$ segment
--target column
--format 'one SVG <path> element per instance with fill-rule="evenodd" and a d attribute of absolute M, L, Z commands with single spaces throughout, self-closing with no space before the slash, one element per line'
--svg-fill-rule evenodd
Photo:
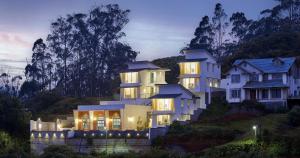
<path fill-rule="evenodd" d="M 124 113 L 124 109 L 120 109 L 120 116 L 121 126 L 121 130 L 125 130 L 125 126 L 126 128 L 125 124 L 125 120 L 124 116 L 125 118 Z"/>
<path fill-rule="evenodd" d="M 93 114 L 94 112 L 93 111 L 89 111 L 89 116 L 90 124 L 89 127 L 90 125 L 89 129 L 91 130 L 95 130 L 93 128 L 94 119 Z"/>
<path fill-rule="evenodd" d="M 104 112 L 105 120 L 105 125 L 107 130 L 109 130 L 109 120 L 110 122 L 109 117 L 109 111 L 105 110 Z"/>
<path fill-rule="evenodd" d="M 157 128 L 157 115 L 153 115 L 151 116 L 152 118 L 152 128 Z"/>
<path fill-rule="evenodd" d="M 74 118 L 75 130 L 78 130 L 78 124 L 79 120 L 78 115 L 78 111 L 73 110 L 75 111 L 73 111 Z"/>

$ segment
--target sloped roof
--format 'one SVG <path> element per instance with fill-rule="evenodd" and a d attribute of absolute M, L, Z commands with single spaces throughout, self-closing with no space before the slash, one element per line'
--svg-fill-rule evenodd
<path fill-rule="evenodd" d="M 250 81 L 246 83 L 243 87 L 244 88 L 280 88 L 289 87 L 285 84 L 283 84 L 282 80 L 268 80 L 266 81 L 261 81 L 263 82 L 255 81 Z"/>
<path fill-rule="evenodd" d="M 242 62 L 246 62 L 253 66 L 261 71 L 262 71 L 265 73 L 279 73 L 288 72 L 291 67 L 295 61 L 295 57 L 289 57 L 287 58 L 273 58 L 255 59 L 240 59 L 235 61 L 233 65 L 238 65 L 242 63 Z M 275 64 L 274 61 L 275 59 L 279 59 L 281 62 L 282 60 L 281 64 Z"/>

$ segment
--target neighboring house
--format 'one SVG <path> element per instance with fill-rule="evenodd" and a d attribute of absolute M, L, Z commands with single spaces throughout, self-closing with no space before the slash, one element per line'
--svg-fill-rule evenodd
<path fill-rule="evenodd" d="M 192 92 L 196 95 L 196 96 L 201 98 L 201 102 L 202 103 L 198 104 L 201 108 L 205 109 L 208 104 L 210 104 L 211 100 L 211 94 L 214 90 L 215 88 L 219 88 L 220 84 L 221 76 L 221 68 L 214 57 L 208 52 L 205 50 L 199 49 L 197 50 L 190 50 L 184 51 L 185 59 L 179 63 L 180 70 L 179 83 Z"/>
<path fill-rule="evenodd" d="M 196 96 L 191 92 L 182 86 L 178 84 L 167 84 L 165 85 L 161 85 L 159 89 L 159 93 L 151 97 L 152 101 L 152 115 L 151 120 L 152 128 L 161 127 L 168 125 L 169 125 L 174 121 L 176 120 L 181 121 L 185 121 L 190 120 L 192 114 L 193 115 L 195 109 L 196 111 L 199 107 L 196 106 L 197 100 Z"/>
<path fill-rule="evenodd" d="M 296 60 L 294 57 L 284 58 L 276 58 L 254 59 L 243 59 L 237 60 L 233 63 L 233 67 L 230 69 L 226 75 L 226 80 L 224 80 L 224 88 L 226 88 L 226 98 L 229 103 L 237 103 L 241 102 L 245 100 L 255 100 L 269 105 L 282 106 L 286 106 L 288 97 L 299 96 L 300 92 L 299 68 L 296 64 Z"/>

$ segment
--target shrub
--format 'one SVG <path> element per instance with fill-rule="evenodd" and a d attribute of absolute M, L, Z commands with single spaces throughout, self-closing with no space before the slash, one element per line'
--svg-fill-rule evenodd
<path fill-rule="evenodd" d="M 75 153 L 70 147 L 63 145 L 53 145 L 51 146 L 50 146 L 44 149 L 44 152 L 41 156 L 41 158 L 73 158 L 77 157 Z"/>
<path fill-rule="evenodd" d="M 299 106 L 295 106 L 288 114 L 288 121 L 291 126 L 295 127 L 300 125 L 300 108 Z"/>
<path fill-rule="evenodd" d="M 240 105 L 241 108 L 245 108 L 247 110 L 257 110 L 262 112 L 266 111 L 266 109 L 264 105 L 256 101 L 248 100 L 244 100 L 246 101 L 243 101 Z"/>

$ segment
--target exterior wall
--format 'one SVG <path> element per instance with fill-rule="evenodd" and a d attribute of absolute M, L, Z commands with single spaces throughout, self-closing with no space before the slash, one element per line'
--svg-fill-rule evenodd
<path fill-rule="evenodd" d="M 149 119 L 148 114 L 151 110 L 151 106 L 132 105 L 126 105 L 124 110 L 123 125 L 123 130 L 139 130 L 144 129 L 149 127 Z"/>
<path fill-rule="evenodd" d="M 73 122 L 73 117 L 68 117 L 66 120 L 62 120 L 58 119 L 56 121 L 52 122 L 45 122 L 40 119 L 40 117 L 37 121 L 31 120 L 30 121 L 30 131 L 61 131 L 65 129 L 70 129 L 72 128 L 74 123 Z"/>
<path fill-rule="evenodd" d="M 226 98 L 229 103 L 234 103 L 241 102 L 246 99 L 244 98 L 246 97 L 245 90 L 243 88 L 244 85 L 248 82 L 249 78 L 249 76 L 248 75 L 243 73 L 240 69 L 236 68 L 232 68 L 227 76 L 225 83 L 226 87 Z M 231 95 L 231 90 L 233 89 L 240 89 L 241 91 L 241 97 L 239 98 L 232 98 Z M 231 80 L 231 75 L 236 75 L 234 74 L 239 74 L 240 76 L 240 82 L 238 83 L 232 83 Z"/>
<path fill-rule="evenodd" d="M 97 118 L 100 117 L 104 117 L 104 119 L 105 123 L 104 123 L 108 130 L 134 130 L 143 129 L 148 126 L 146 126 L 148 122 L 147 113 L 151 111 L 151 107 L 149 106 L 137 105 L 128 105 L 126 104 L 124 109 L 116 110 L 108 110 L 86 111 L 74 111 L 75 125 L 75 130 L 87 130 L 85 131 L 94 130 L 99 130 L 97 127 Z M 120 118 L 120 122 L 121 122 L 120 128 L 116 129 L 117 128 L 113 128 L 112 122 L 113 118 Z M 88 119 L 89 127 L 86 129 L 83 128 L 83 118 L 84 116 L 88 116 L 89 120 Z"/>

